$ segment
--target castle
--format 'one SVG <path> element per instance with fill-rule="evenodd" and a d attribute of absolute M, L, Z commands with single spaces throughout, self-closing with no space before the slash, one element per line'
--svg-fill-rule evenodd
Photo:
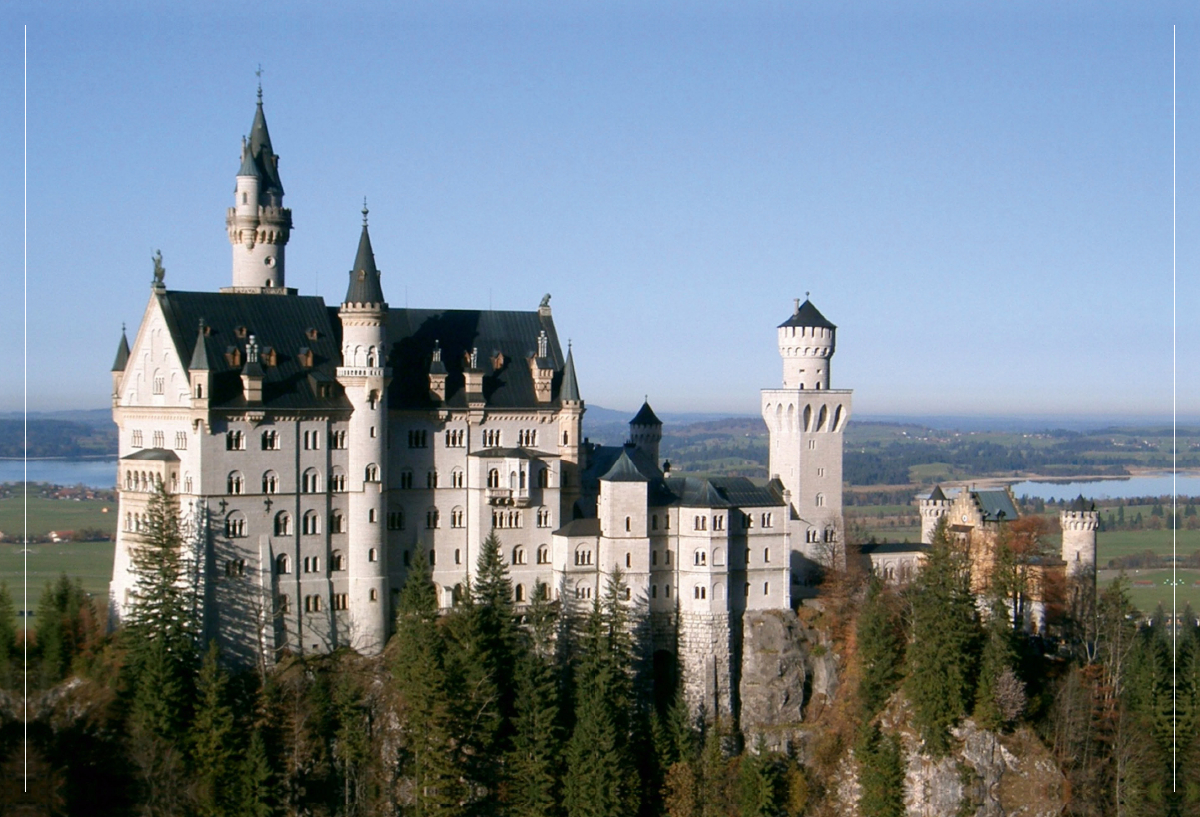
<path fill-rule="evenodd" d="M 114 622 L 127 613 L 134 588 L 130 554 L 145 530 L 147 501 L 160 484 L 178 498 L 206 638 L 215 638 L 233 661 L 269 664 L 282 649 L 305 655 L 347 646 L 366 654 L 379 653 L 390 633 L 398 592 L 419 552 L 431 567 L 440 605 L 450 608 L 469 584 L 483 539 L 498 536 L 520 606 L 541 586 L 565 607 L 590 605 L 615 567 L 624 573 L 629 604 L 647 624 L 653 653 L 680 657 L 691 702 L 719 711 L 735 710 L 742 614 L 789 608 L 815 565 L 842 563 L 842 437 L 851 412 L 851 391 L 830 389 L 836 327 L 806 300 L 777 329 L 783 385 L 762 391 L 762 414 L 770 433 L 770 481 L 763 487 L 743 478 L 708 479 L 673 476 L 658 455 L 663 426 L 647 402 L 631 421 L 628 444 L 605 448 L 582 440 L 583 401 L 571 349 L 564 356 L 547 297 L 532 311 L 391 308 L 372 249 L 366 210 L 344 301 L 336 308 L 287 286 L 285 254 L 292 223 L 266 122 L 260 91 L 250 137 L 244 140 L 227 225 L 232 252 L 232 284 L 215 292 L 169 291 L 160 259 L 156 259 L 151 295 L 132 345 L 123 332 L 112 372 L 112 412 L 119 431 L 119 526 L 111 592 Z"/>

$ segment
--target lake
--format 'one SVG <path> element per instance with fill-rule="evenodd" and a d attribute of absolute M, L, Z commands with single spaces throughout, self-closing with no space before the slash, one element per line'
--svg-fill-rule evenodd
<path fill-rule="evenodd" d="M 1024 495 L 1046 499 L 1071 499 L 1082 495 L 1089 499 L 1121 499 L 1140 497 L 1169 495 L 1175 492 L 1180 496 L 1200 496 L 1200 475 L 1189 473 L 1176 476 L 1174 490 L 1172 486 L 1172 476 L 1168 473 L 1105 480 L 1052 482 L 1040 481 L 1023 481 L 1012 485 L 1013 494 L 1018 498 Z"/>
<path fill-rule="evenodd" d="M 99 489 L 112 489 L 116 487 L 117 459 L 91 459 L 87 460 L 55 459 L 28 460 L 28 480 L 32 482 L 43 482 L 71 486 L 80 484 Z M 0 483 L 11 482 L 20 482 L 26 479 L 26 462 L 21 460 L 3 459 L 0 463 Z"/>

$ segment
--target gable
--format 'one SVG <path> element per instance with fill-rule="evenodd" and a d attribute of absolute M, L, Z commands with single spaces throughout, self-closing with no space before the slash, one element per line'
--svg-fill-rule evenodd
<path fill-rule="evenodd" d="M 187 371 L 157 296 L 152 296 L 145 310 L 142 321 L 130 350 L 130 354 L 121 383 L 119 402 L 121 406 L 151 406 L 190 407 L 190 391 Z"/>

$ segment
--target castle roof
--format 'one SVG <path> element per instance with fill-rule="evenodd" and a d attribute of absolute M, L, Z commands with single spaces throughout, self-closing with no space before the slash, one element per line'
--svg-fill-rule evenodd
<path fill-rule="evenodd" d="M 928 498 L 929 501 L 942 501 L 946 500 L 946 496 L 939 485 L 935 485 Z"/>
<path fill-rule="evenodd" d="M 1013 503 L 1012 498 L 1008 490 L 982 490 L 971 492 L 982 512 L 984 521 L 997 521 L 1001 519 L 1011 521 L 1019 518 L 1020 514 Z"/>
<path fill-rule="evenodd" d="M 653 425 L 661 426 L 663 422 L 655 415 L 647 400 L 632 420 L 630 421 L 630 425 L 654 426 Z"/>
<path fill-rule="evenodd" d="M 560 399 L 566 401 L 573 401 L 577 402 L 581 400 L 573 358 L 573 351 L 569 348 L 563 374 Z"/>
<path fill-rule="evenodd" d="M 1095 511 L 1096 507 L 1094 503 L 1084 499 L 1081 493 L 1072 503 L 1069 508 L 1069 510 L 1077 512 L 1084 512 Z"/>
<path fill-rule="evenodd" d="M 876 555 L 889 555 L 909 553 L 917 554 L 926 553 L 931 546 L 923 543 L 894 542 L 863 544 L 859 546 L 860 553 L 867 556 Z"/>
<path fill-rule="evenodd" d="M 130 349 L 124 327 L 123 328 L 112 370 L 114 372 L 123 372 L 127 365 L 130 354 Z"/>
<path fill-rule="evenodd" d="M 567 523 L 560 528 L 554 531 L 552 535 L 568 537 L 594 537 L 600 535 L 600 519 L 593 517 L 587 518 L 575 519 Z"/>
<path fill-rule="evenodd" d="M 351 304 L 380 304 L 384 302 L 379 273 L 375 261 L 367 224 L 364 221 L 354 265 L 349 274 L 349 284 L 344 303 Z"/>
<path fill-rule="evenodd" d="M 610 482 L 649 482 L 647 478 L 638 468 L 630 458 L 627 450 L 623 450 L 615 462 L 599 479 Z"/>
<path fill-rule="evenodd" d="M 692 477 L 669 477 L 663 481 L 670 500 L 653 504 L 687 507 L 776 507 L 785 504 L 775 485 L 758 486 L 745 477 L 704 478 Z"/>
<path fill-rule="evenodd" d="M 807 298 L 803 304 L 797 307 L 793 315 L 785 323 L 780 324 L 780 328 L 787 327 L 811 327 L 836 329 L 835 325 L 828 321 Z"/>
<path fill-rule="evenodd" d="M 144 448 L 120 458 L 125 461 L 152 461 L 179 462 L 180 460 L 177 454 L 171 450 L 160 448 Z"/>
<path fill-rule="evenodd" d="M 265 118 L 261 97 L 257 104 L 255 117 L 252 125 L 249 142 L 249 153 L 255 164 L 257 174 L 268 190 L 272 190 L 282 196 L 284 191 L 278 173 L 278 157 L 274 154 Z"/>
<path fill-rule="evenodd" d="M 471 452 L 469 456 L 481 458 L 494 458 L 533 460 L 541 461 L 559 458 L 560 455 L 527 448 L 510 448 L 492 447 Z"/>
<path fill-rule="evenodd" d="M 179 358 L 207 365 L 211 376 L 210 407 L 217 408 L 246 408 L 240 376 L 249 334 L 254 334 L 261 348 L 269 346 L 275 351 L 275 365 L 264 367 L 262 406 L 279 409 L 317 408 L 324 409 L 347 409 L 351 407 L 335 380 L 340 358 L 341 326 L 335 309 L 327 307 L 321 298 L 311 296 L 165 291 L 156 296 Z M 312 351 L 313 366 L 305 366 L 298 353 L 303 346 Z M 224 352 L 231 347 L 240 351 L 239 359 L 228 358 Z M 209 330 L 197 337 L 196 328 L 202 318 Z M 322 397 L 318 384 L 334 384 Z"/>
<path fill-rule="evenodd" d="M 207 354 L 207 345 L 205 342 L 205 329 L 203 323 L 203 318 L 201 320 L 197 339 L 188 369 L 190 371 L 208 371 L 210 367 Z"/>

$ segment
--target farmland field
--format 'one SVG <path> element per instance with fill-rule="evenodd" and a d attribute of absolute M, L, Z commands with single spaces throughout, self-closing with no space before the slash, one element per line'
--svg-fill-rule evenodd
<path fill-rule="evenodd" d="M 1159 570 L 1126 571 L 1128 591 L 1135 607 L 1145 613 L 1152 613 L 1161 602 L 1167 610 L 1171 609 L 1172 600 L 1171 573 L 1170 569 Z M 1175 589 L 1177 609 L 1182 610 L 1186 603 L 1190 603 L 1194 610 L 1200 610 L 1200 570 L 1189 570 L 1179 569 L 1176 575 L 1180 583 Z M 1100 570 L 1097 579 L 1101 587 L 1107 586 L 1120 574 L 1116 571 Z"/>
<path fill-rule="evenodd" d="M 78 501 L 69 499 L 56 499 L 40 496 L 28 496 L 28 531 L 31 536 L 43 535 L 52 530 L 76 530 L 87 527 L 100 529 L 109 533 L 115 532 L 117 524 L 116 515 L 116 503 L 97 500 Z M 10 535 L 19 535 L 22 529 L 24 510 L 24 498 L 19 495 L 0 499 L 0 531 Z"/>
<path fill-rule="evenodd" d="M 26 555 L 28 559 L 28 586 L 29 598 L 27 610 L 36 610 L 37 602 L 46 583 L 55 580 L 62 574 L 80 578 L 85 590 L 95 597 L 106 599 L 112 572 L 114 542 L 108 541 L 30 545 L 28 554 L 22 554 L 20 546 L 9 543 L 0 544 L 0 581 L 6 584 L 17 609 L 21 609 L 22 576 Z"/>

